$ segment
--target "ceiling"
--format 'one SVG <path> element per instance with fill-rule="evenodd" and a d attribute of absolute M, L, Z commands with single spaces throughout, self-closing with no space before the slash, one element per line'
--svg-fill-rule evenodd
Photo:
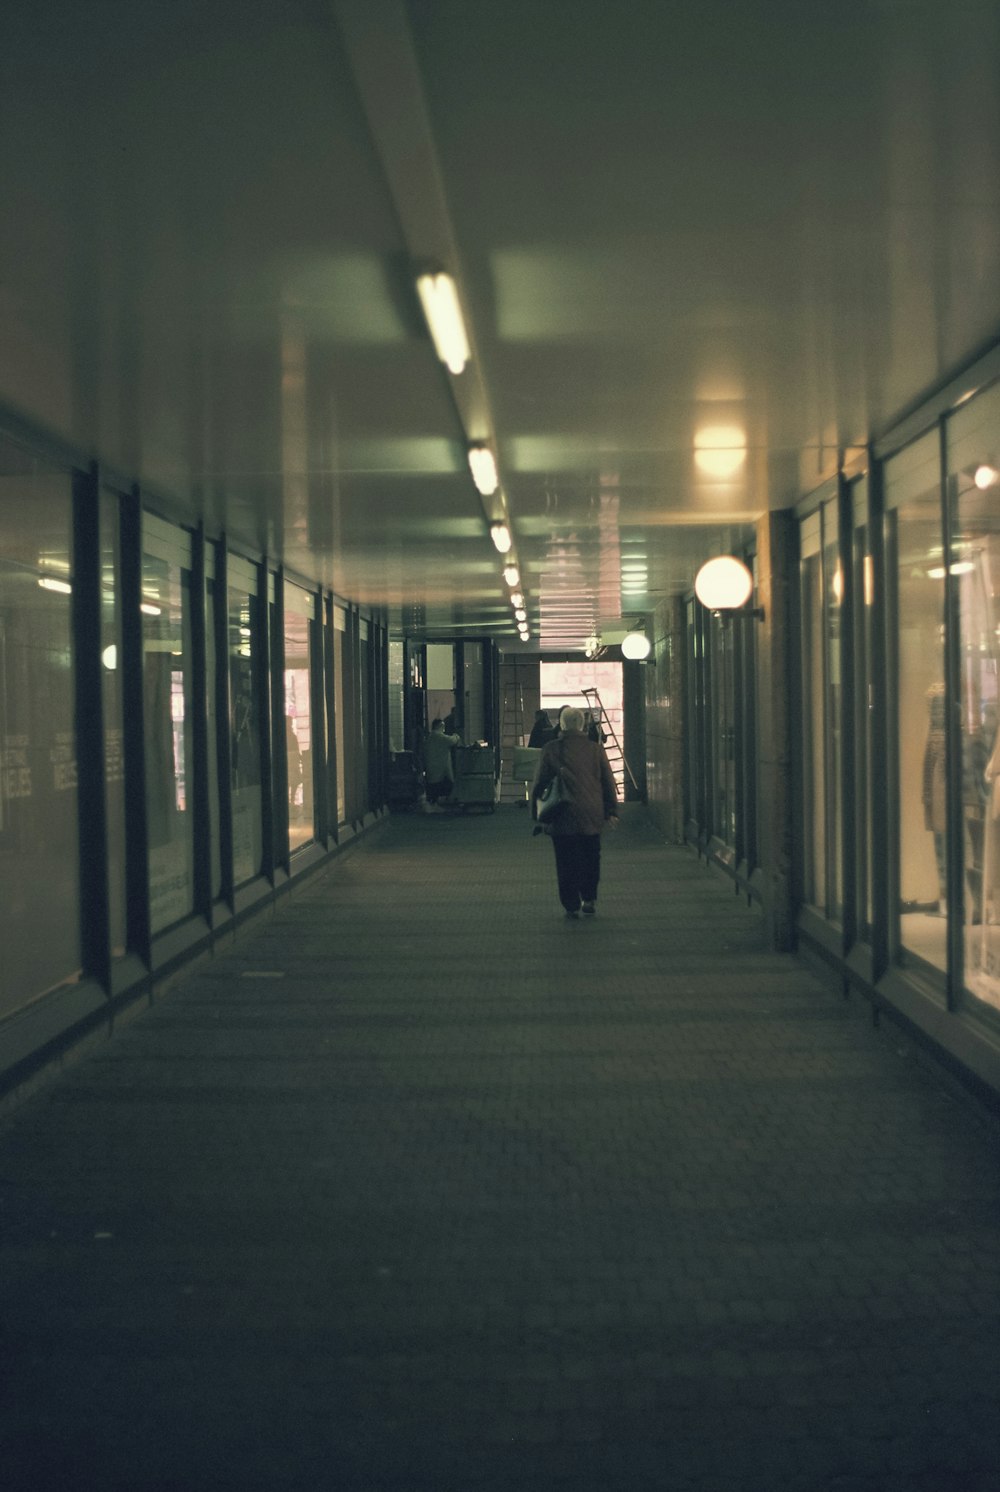
<path fill-rule="evenodd" d="M 126 0 L 11 0 L 0 67 L 0 161 L 8 203 L 0 259 L 0 401 L 162 493 L 170 511 L 190 512 L 362 604 L 387 607 L 394 627 L 429 636 L 494 634 L 516 648 L 509 597 L 486 525 L 501 503 L 512 524 L 535 647 L 564 648 L 687 589 L 701 559 L 744 542 L 761 512 L 788 505 L 1000 334 L 1000 6 L 915 0 L 698 0 L 697 4 L 576 0 Z M 455 275 L 474 352 L 457 377 L 437 361 L 414 289 L 415 268 L 429 261 Z M 464 460 L 467 440 L 493 443 L 503 484 L 494 499 L 480 500 Z"/>

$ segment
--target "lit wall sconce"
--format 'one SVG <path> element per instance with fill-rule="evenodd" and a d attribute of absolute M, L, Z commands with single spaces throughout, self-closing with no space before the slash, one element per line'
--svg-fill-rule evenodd
<path fill-rule="evenodd" d="M 753 587 L 752 573 L 742 561 L 733 556 L 718 556 L 702 565 L 695 579 L 695 594 L 705 607 L 716 614 L 730 614 L 744 607 L 752 595 Z M 762 620 L 764 613 L 763 608 L 754 608 L 750 614 Z"/>
<path fill-rule="evenodd" d="M 449 274 L 442 272 L 428 272 L 417 276 L 416 285 L 426 320 L 438 357 L 454 375 L 460 374 L 470 359 L 471 354 L 455 283 Z"/>
<path fill-rule="evenodd" d="M 491 539 L 498 553 L 507 554 L 512 546 L 512 538 L 509 528 L 505 523 L 499 522 L 491 525 L 490 532 Z"/>
<path fill-rule="evenodd" d="M 643 630 L 637 629 L 629 632 L 621 642 L 621 651 L 624 658 L 630 661 L 641 661 L 647 658 L 651 652 L 652 646 L 650 639 Z"/>
<path fill-rule="evenodd" d="M 992 465 L 983 464 L 976 468 L 973 479 L 976 487 L 981 490 L 985 490 L 996 483 L 999 475 L 996 469 Z"/>

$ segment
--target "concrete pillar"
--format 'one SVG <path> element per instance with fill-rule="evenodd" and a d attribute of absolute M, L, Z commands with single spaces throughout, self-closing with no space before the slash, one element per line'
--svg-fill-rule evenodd
<path fill-rule="evenodd" d="M 758 676 L 757 763 L 759 815 L 758 832 L 763 913 L 771 946 L 776 950 L 789 950 L 795 943 L 793 743 L 793 670 L 795 658 L 791 628 L 793 571 L 794 521 L 792 513 L 781 511 L 767 514 L 757 523 L 757 561 L 758 603 L 764 610 L 764 620 L 758 623 Z"/>

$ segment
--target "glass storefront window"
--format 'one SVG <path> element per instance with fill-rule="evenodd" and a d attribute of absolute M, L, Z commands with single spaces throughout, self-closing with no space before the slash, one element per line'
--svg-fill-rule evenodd
<path fill-rule="evenodd" d="M 733 623 L 714 620 L 710 633 L 713 658 L 711 674 L 713 689 L 713 747 L 715 778 L 712 830 L 726 846 L 735 845 L 735 755 L 733 657 Z"/>
<path fill-rule="evenodd" d="M 222 871 L 220 833 L 217 695 L 217 636 L 215 602 L 216 590 L 215 565 L 215 546 L 209 542 L 205 547 L 205 569 L 206 575 L 205 614 L 206 664 L 205 684 L 208 755 L 207 760 L 210 868 L 210 896 L 214 902 L 222 896 Z"/>
<path fill-rule="evenodd" d="M 803 522 L 800 532 L 801 662 L 803 690 L 803 893 L 805 902 L 825 912 L 827 899 L 826 768 L 824 712 L 824 605 L 821 524 L 821 515 L 818 510 Z"/>
<path fill-rule="evenodd" d="M 257 566 L 231 554 L 227 558 L 227 590 L 229 697 L 230 712 L 233 881 L 237 887 L 262 873 L 263 857 L 261 734 L 261 617 Z"/>
<path fill-rule="evenodd" d="M 842 816 L 842 727 L 843 709 L 841 655 L 841 611 L 844 589 L 844 579 L 839 558 L 839 528 L 836 499 L 824 503 L 822 513 L 823 571 L 825 594 L 824 614 L 826 703 L 825 715 L 826 769 L 827 786 L 826 805 L 828 836 L 826 913 L 828 917 L 838 923 L 843 919 Z"/>
<path fill-rule="evenodd" d="M 293 851 L 315 838 L 315 823 L 312 734 L 312 647 L 315 628 L 315 598 L 311 593 L 286 580 L 284 584 L 284 706 L 288 801 L 289 848 Z"/>
<path fill-rule="evenodd" d="M 191 536 L 149 514 L 143 514 L 142 603 L 144 715 L 147 815 L 149 835 L 150 927 L 155 934 L 192 912 L 194 907 L 192 762 L 191 621 Z"/>
<path fill-rule="evenodd" d="M 855 762 L 854 779 L 856 906 L 858 936 L 863 940 L 871 939 L 874 924 L 871 791 L 874 703 L 871 684 L 872 612 L 874 597 L 873 572 L 868 515 L 868 479 L 860 478 L 853 484 L 852 497 L 854 519 L 853 546 L 855 732 Z"/>
<path fill-rule="evenodd" d="M 949 424 L 949 471 L 952 506 L 952 546 L 948 564 L 957 584 L 959 616 L 962 814 L 964 984 L 969 997 L 981 1008 L 1000 1009 L 1000 689 L 1000 388 L 994 388 L 958 411 Z"/>
<path fill-rule="evenodd" d="M 935 430 L 886 462 L 885 489 L 896 591 L 895 639 L 895 716 L 898 747 L 897 780 L 898 831 L 899 943 L 901 955 L 911 954 L 944 972 L 947 966 L 947 843 L 946 798 L 947 764 L 944 644 L 944 560 L 938 435 Z"/>
<path fill-rule="evenodd" d="M 29 457 L 4 444 L 0 490 L 5 512 L 0 538 L 0 877 L 5 891 L 0 900 L 0 1016 L 7 1015 L 48 990 L 79 975 L 81 963 L 78 820 L 75 732 L 74 663 L 72 644 L 72 494 L 69 474 L 44 471 Z"/>
<path fill-rule="evenodd" d="M 346 798 L 345 741 L 344 721 L 347 704 L 345 684 L 346 614 L 343 608 L 335 605 L 333 609 L 334 617 L 334 674 L 336 773 L 337 817 L 338 824 L 346 821 L 347 813 Z"/>
<path fill-rule="evenodd" d="M 103 492 L 100 501 L 101 585 L 101 643 L 105 748 L 105 798 L 107 826 L 109 907 L 112 957 L 124 956 L 127 944 L 126 907 L 125 788 L 123 741 L 123 706 L 121 680 L 120 599 L 120 529 L 119 498 L 115 493 Z"/>

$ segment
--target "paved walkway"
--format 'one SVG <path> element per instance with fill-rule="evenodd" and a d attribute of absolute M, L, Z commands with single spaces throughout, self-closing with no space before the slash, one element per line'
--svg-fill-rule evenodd
<path fill-rule="evenodd" d="M 996 1492 L 1000 1484 L 1000 1198 L 998 1128 L 916 1065 L 899 1040 L 762 943 L 757 915 L 686 851 L 665 846 L 641 815 L 606 840 L 604 893 L 594 922 L 562 920 L 548 842 L 529 838 L 523 810 L 489 816 L 396 818 L 104 1047 L 14 1114 L 0 1133 L 0 1318 L 6 1368 L 0 1482 L 5 1488 L 369 1492 L 758 1492 Z"/>

